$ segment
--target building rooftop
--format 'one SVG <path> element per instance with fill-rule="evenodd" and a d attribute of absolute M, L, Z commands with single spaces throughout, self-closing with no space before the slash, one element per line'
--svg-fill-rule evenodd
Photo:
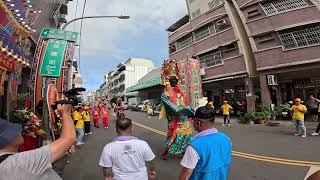
<path fill-rule="evenodd" d="M 126 92 L 132 92 L 156 86 L 162 84 L 161 75 L 161 69 L 155 69 L 153 70 L 139 80 L 137 84 L 133 86 L 127 88 Z"/>
<path fill-rule="evenodd" d="M 169 32 L 173 32 L 175 31 L 184 25 L 188 23 L 189 23 L 189 19 L 190 19 L 189 15 L 187 15 L 185 16 L 176 22 L 168 28 L 165 30 Z"/>
<path fill-rule="evenodd" d="M 151 71 L 140 79 L 138 82 L 139 83 L 145 82 L 152 79 L 159 77 L 160 77 L 161 69 L 159 68 L 157 69 L 155 69 Z"/>

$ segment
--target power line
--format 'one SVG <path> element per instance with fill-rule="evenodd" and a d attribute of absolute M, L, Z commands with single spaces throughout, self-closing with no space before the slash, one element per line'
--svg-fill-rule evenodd
<path fill-rule="evenodd" d="M 78 53 L 79 51 L 78 57 L 79 55 L 78 60 L 79 58 L 79 64 L 78 62 L 79 70 L 78 70 L 80 73 L 81 61 L 81 40 L 82 34 L 83 20 L 84 19 L 81 19 L 80 30 L 80 34 L 79 32 L 80 38 L 79 46 L 79 50 Z M 84 16 L 86 5 L 87 0 L 84 0 L 83 10 L 82 12 L 82 16 L 81 16 L 82 18 L 85 17 Z"/>
<path fill-rule="evenodd" d="M 78 17 L 77 16 L 78 6 L 78 2 L 80 1 L 77 0 L 76 3 L 75 17 L 74 18 Z M 76 23 L 74 23 L 74 32 L 76 28 Z"/>

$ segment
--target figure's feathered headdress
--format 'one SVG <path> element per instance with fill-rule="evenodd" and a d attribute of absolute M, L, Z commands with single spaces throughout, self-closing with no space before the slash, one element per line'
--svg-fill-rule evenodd
<path fill-rule="evenodd" d="M 164 60 L 164 62 L 161 71 L 161 77 L 163 85 L 167 85 L 169 83 L 169 79 L 171 76 L 175 76 L 178 80 L 178 83 L 180 86 L 181 82 L 181 76 L 180 71 L 178 65 L 175 60 Z"/>

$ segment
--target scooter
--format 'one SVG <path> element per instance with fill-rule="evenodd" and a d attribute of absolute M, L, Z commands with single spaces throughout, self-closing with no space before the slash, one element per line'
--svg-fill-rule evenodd
<path fill-rule="evenodd" d="M 291 113 L 289 109 L 286 109 L 282 108 L 281 114 L 281 118 L 284 120 L 290 120 L 291 118 L 290 112 Z"/>

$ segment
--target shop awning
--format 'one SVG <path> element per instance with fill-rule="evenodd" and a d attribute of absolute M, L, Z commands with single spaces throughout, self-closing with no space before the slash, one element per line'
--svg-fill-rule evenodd
<path fill-rule="evenodd" d="M 139 83 L 133 86 L 127 88 L 126 92 L 132 92 L 147 88 L 159 85 L 163 84 L 162 83 L 162 81 L 160 76 L 159 76 L 157 77 L 156 77 L 152 79 L 142 82 Z"/>

